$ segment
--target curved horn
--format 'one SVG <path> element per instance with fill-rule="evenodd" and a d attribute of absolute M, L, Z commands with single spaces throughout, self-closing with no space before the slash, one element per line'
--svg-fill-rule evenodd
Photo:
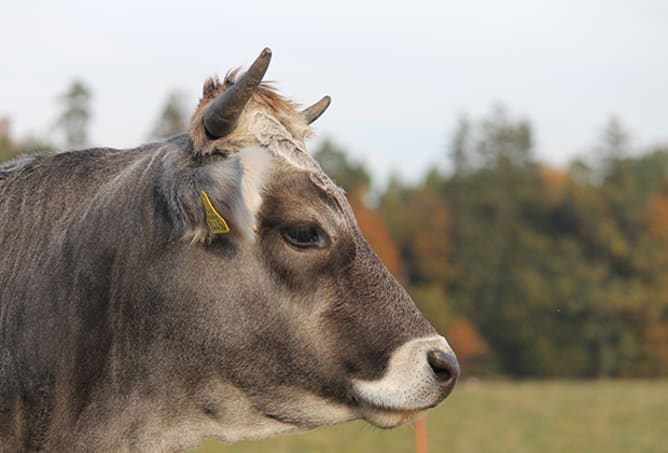
<path fill-rule="evenodd" d="M 324 96 L 321 100 L 309 107 L 300 112 L 308 124 L 310 124 L 320 117 L 329 106 L 331 102 L 331 98 L 328 96 Z"/>
<path fill-rule="evenodd" d="M 272 54 L 270 48 L 265 48 L 260 55 L 243 75 L 229 88 L 209 105 L 203 115 L 203 122 L 207 133 L 211 136 L 217 138 L 223 137 L 233 131 L 240 115 L 248 101 L 260 83 L 268 67 Z"/>

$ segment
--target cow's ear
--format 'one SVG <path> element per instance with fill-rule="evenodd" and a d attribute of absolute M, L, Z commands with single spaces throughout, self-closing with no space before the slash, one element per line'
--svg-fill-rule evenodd
<path fill-rule="evenodd" d="M 253 240 L 257 214 L 263 202 L 262 192 L 273 167 L 273 155 L 262 147 L 252 147 L 241 150 L 240 152 L 207 164 L 198 173 L 195 184 L 199 196 L 200 214 L 193 239 L 197 241 L 213 238 L 217 235 L 228 235 L 232 237 L 240 237 L 246 240 Z"/>

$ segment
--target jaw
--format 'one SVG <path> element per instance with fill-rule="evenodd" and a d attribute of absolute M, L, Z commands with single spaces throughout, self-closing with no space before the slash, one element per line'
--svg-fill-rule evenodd
<path fill-rule="evenodd" d="M 387 429 L 395 428 L 400 426 L 421 413 L 425 411 L 421 410 L 393 410 L 381 408 L 377 408 L 370 406 L 362 406 L 359 412 L 362 419 L 378 428 Z"/>
<path fill-rule="evenodd" d="M 269 437 L 288 432 L 300 432 L 309 430 L 317 427 L 334 425 L 358 419 L 363 420 L 378 428 L 391 429 L 400 426 L 427 409 L 396 409 L 377 407 L 362 401 L 355 407 L 333 402 L 313 395 L 300 395 L 292 398 L 288 404 L 280 404 L 269 409 L 265 407 L 262 414 L 258 414 L 264 420 L 263 424 L 272 425 L 276 431 L 264 433 L 258 437 Z"/>
<path fill-rule="evenodd" d="M 293 388 L 286 387 L 272 389 L 275 393 L 274 398 L 254 401 L 239 392 L 235 405 L 234 417 L 239 423 L 211 436 L 228 443 L 244 440 L 252 440 L 270 437 L 286 433 L 307 431 L 316 427 L 334 425 L 358 419 L 363 420 L 378 428 L 387 429 L 395 428 L 405 423 L 428 408 L 408 409 L 397 409 L 381 407 L 359 400 L 351 406 L 349 402 L 335 402 L 330 399 L 321 397 L 311 393 L 304 393 Z"/>
<path fill-rule="evenodd" d="M 333 425 L 361 418 L 377 428 L 388 429 L 398 427 L 422 412 L 439 404 L 447 395 L 436 379 L 426 360 L 415 360 L 420 357 L 426 357 L 427 351 L 433 348 L 450 349 L 443 337 L 433 336 L 412 340 L 397 348 L 390 358 L 386 371 L 382 377 L 372 380 L 344 379 L 336 398 L 313 389 L 308 390 L 291 385 L 279 384 L 261 388 L 262 391 L 248 391 L 229 382 L 214 381 L 201 390 L 203 398 L 221 409 L 205 417 L 209 428 L 202 433 L 202 437 L 213 437 L 228 443 L 270 437 L 284 433 L 304 431 L 320 426 Z"/>

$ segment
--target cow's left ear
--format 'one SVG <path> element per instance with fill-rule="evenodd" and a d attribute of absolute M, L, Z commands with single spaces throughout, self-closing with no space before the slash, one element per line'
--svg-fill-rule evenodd
<path fill-rule="evenodd" d="M 251 147 L 222 159 L 217 160 L 206 165 L 197 174 L 195 185 L 200 196 L 201 210 L 194 240 L 209 239 L 219 234 L 242 238 L 246 240 L 253 240 L 256 217 L 263 201 L 262 192 L 273 167 L 273 155 L 267 150 L 260 147 Z"/>

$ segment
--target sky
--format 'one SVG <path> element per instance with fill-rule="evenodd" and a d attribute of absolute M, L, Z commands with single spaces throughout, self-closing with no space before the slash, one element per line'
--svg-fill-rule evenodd
<path fill-rule="evenodd" d="M 387 1 L 177 1 L 33 1 L 5 0 L 0 8 L 0 116 L 9 116 L 13 139 L 52 134 L 59 108 L 56 98 L 75 77 L 84 80 L 93 92 L 93 118 L 89 137 L 96 146 L 129 147 L 145 142 L 170 89 L 182 91 L 193 109 L 206 77 L 240 65 L 247 67 L 265 46 L 273 50 L 272 62 L 265 79 L 274 80 L 281 93 L 306 106 L 328 93 L 334 99 L 328 111 L 314 124 L 318 137 L 309 146 L 313 150 L 324 137 L 330 137 L 367 165 L 379 185 L 394 171 L 407 181 L 417 181 L 432 164 L 446 165 L 446 149 L 459 117 L 480 118 L 502 103 L 513 117 L 529 119 L 535 131 L 537 157 L 550 164 L 563 167 L 576 156 L 584 156 L 596 144 L 602 128 L 611 114 L 621 118 L 637 148 L 668 142 L 668 2 L 662 0 L 596 1 L 547 0 Z"/>

